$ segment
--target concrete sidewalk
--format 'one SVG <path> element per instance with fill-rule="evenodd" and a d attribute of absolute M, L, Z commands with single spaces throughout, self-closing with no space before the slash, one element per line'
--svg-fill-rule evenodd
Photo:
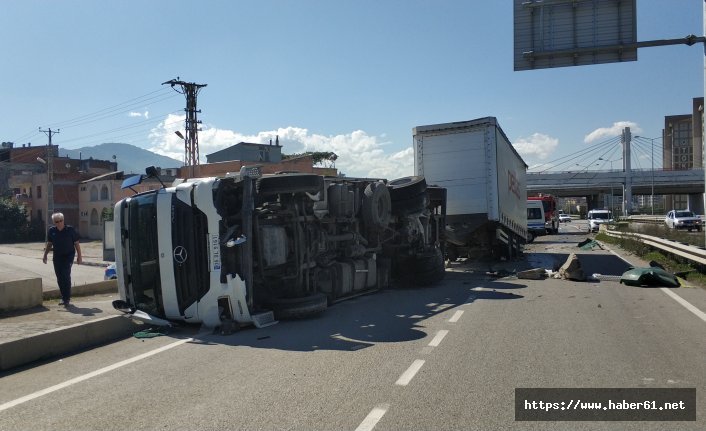
<path fill-rule="evenodd" d="M 72 306 L 67 308 L 58 305 L 60 294 L 57 288 L 48 288 L 42 292 L 43 301 L 41 306 L 22 310 L 0 312 L 0 371 L 7 370 L 37 361 L 70 353 L 126 337 L 143 328 L 143 326 L 125 317 L 112 307 L 112 301 L 118 299 L 117 284 L 114 280 L 75 284 L 72 288 Z M 40 263 L 44 246 L 43 242 L 6 244 L 0 245 L 0 253 L 39 259 Z M 103 260 L 103 246 L 101 241 L 81 242 L 83 265 L 104 267 L 112 263 Z"/>
<path fill-rule="evenodd" d="M 115 292 L 73 297 L 71 307 L 58 306 L 59 299 L 44 300 L 42 306 L 29 309 L 0 314 L 0 371 L 4 371 L 36 361 L 71 353 L 119 339 L 125 338 L 142 329 L 142 325 L 127 318 L 112 307 L 112 301 L 118 299 L 117 289 Z"/>

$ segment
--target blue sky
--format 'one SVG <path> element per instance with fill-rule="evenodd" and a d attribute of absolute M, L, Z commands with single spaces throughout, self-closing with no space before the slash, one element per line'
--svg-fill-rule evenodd
<path fill-rule="evenodd" d="M 37 128 L 61 128 L 53 143 L 70 149 L 110 142 L 124 142 L 183 160 L 183 143 L 173 132 L 183 128 L 185 98 L 161 83 L 179 76 L 182 80 L 206 84 L 197 98 L 204 130 L 199 135 L 201 157 L 241 141 L 266 143 L 278 133 L 284 152 L 335 151 L 339 156 L 336 166 L 347 175 L 394 178 L 413 174 L 412 130 L 415 126 L 495 116 L 529 166 L 549 162 L 610 140 L 627 124 L 637 136 L 660 137 L 665 115 L 690 114 L 692 98 L 704 96 L 703 46 L 675 46 L 639 49 L 637 62 L 513 72 L 513 13 L 511 0 L 379 0 L 137 1 L 59 1 L 5 0 L 0 15 L 0 38 L 4 61 L 0 71 L 0 140 L 41 145 L 48 140 Z M 702 0 L 637 0 L 638 41 L 703 34 Z M 588 164 L 596 158 L 590 155 L 578 162 Z"/>

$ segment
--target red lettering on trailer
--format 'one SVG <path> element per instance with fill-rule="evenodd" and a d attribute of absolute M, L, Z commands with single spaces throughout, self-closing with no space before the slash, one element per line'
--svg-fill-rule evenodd
<path fill-rule="evenodd" d="M 520 199 L 519 184 L 519 183 L 516 176 L 513 171 L 508 170 L 508 191 L 512 192 L 518 199 Z"/>

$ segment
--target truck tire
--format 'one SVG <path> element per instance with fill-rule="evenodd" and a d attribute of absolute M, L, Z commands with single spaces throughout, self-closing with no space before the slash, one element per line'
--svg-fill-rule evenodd
<path fill-rule="evenodd" d="M 414 271 L 414 284 L 421 286 L 429 286 L 437 283 L 443 279 L 445 275 L 445 264 L 443 255 L 440 249 L 434 249 L 433 251 L 422 254 L 416 258 L 417 264 Z"/>
<path fill-rule="evenodd" d="M 527 237 L 527 243 L 532 243 L 534 241 L 535 237 L 534 233 L 528 232 Z"/>
<path fill-rule="evenodd" d="M 411 176 L 397 179 L 390 181 L 387 185 L 389 189 L 391 199 L 393 202 L 405 200 L 415 197 L 425 192 L 427 185 L 424 176 Z"/>
<path fill-rule="evenodd" d="M 400 200 L 392 202 L 392 213 L 396 215 L 404 215 L 421 212 L 428 204 L 426 191 L 420 194 L 412 197 L 408 199 Z"/>
<path fill-rule="evenodd" d="M 378 230 L 383 230 L 387 228 L 390 222 L 391 216 L 391 201 L 389 192 L 386 186 L 381 182 L 369 183 L 364 192 L 362 207 L 362 216 L 366 226 Z"/>
<path fill-rule="evenodd" d="M 257 192 L 263 196 L 282 193 L 317 193 L 323 189 L 323 177 L 311 174 L 286 174 L 279 176 L 262 177 L 258 179 L 256 184 Z"/>
<path fill-rule="evenodd" d="M 300 319 L 312 317 L 321 313 L 326 310 L 328 303 L 327 296 L 321 293 L 317 293 L 312 295 L 294 298 L 280 298 L 269 300 L 268 305 L 272 308 L 275 318 L 279 320 L 294 319 Z"/>

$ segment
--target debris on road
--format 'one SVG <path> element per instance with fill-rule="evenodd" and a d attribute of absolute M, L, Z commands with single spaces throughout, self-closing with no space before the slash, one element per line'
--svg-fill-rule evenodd
<path fill-rule="evenodd" d="M 561 279 L 566 279 L 576 281 L 585 281 L 586 277 L 581 266 L 580 260 L 576 254 L 572 253 L 568 258 L 566 262 L 561 267 L 558 272 L 553 275 L 554 278 Z"/>
<path fill-rule="evenodd" d="M 661 267 L 660 265 L 643 268 L 632 268 L 625 272 L 620 278 L 620 282 L 630 286 L 666 287 L 679 287 L 680 283 L 675 275 L 668 272 Z"/>
<path fill-rule="evenodd" d="M 538 280 L 543 279 L 547 277 L 547 271 L 543 268 L 528 269 L 530 270 L 521 271 L 517 273 L 517 279 L 525 279 Z"/>
<path fill-rule="evenodd" d="M 603 250 L 603 247 L 596 241 L 591 239 L 587 239 L 583 241 L 578 243 L 577 246 L 583 250 L 592 250 L 595 246 L 596 248 L 596 246 Z"/>

